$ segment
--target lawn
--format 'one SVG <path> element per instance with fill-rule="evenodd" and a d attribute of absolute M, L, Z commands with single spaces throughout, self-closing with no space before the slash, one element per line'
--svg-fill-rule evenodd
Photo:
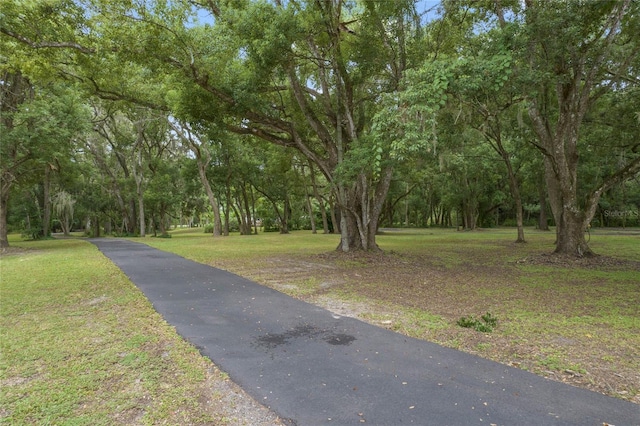
<path fill-rule="evenodd" d="M 306 301 L 412 336 L 432 341 L 527 370 L 546 377 L 635 402 L 640 403 L 640 276 L 640 230 L 592 230 L 589 237 L 592 249 L 600 255 L 594 259 L 576 260 L 552 256 L 554 233 L 531 230 L 527 234 L 528 244 L 514 244 L 515 232 L 511 229 L 482 230 L 474 232 L 434 229 L 385 230 L 377 239 L 383 254 L 347 254 L 335 252 L 339 236 L 296 232 L 286 235 L 267 233 L 251 236 L 234 235 L 215 239 L 198 229 L 174 230 L 170 239 L 146 239 L 145 243 L 203 263 L 229 270 Z M 457 325 L 461 317 L 477 320 L 489 313 L 498 320 L 493 332 L 481 332 Z"/>
<path fill-rule="evenodd" d="M 9 425 L 142 425 L 146 424 L 255 425 L 251 418 L 258 411 L 267 420 L 261 424 L 279 424 L 276 417 L 250 399 L 207 359 L 179 337 L 128 279 L 89 242 L 77 239 L 21 242 L 12 237 L 12 249 L 0 258 L 0 423 Z"/>
<path fill-rule="evenodd" d="M 172 238 L 144 238 L 137 241 L 243 275 L 283 292 L 334 311 L 403 333 L 465 351 L 561 381 L 640 404 L 640 232 L 592 230 L 589 243 L 600 256 L 588 261 L 551 257 L 554 234 L 529 230 L 526 244 L 514 244 L 515 234 L 511 228 L 460 233 L 453 230 L 386 230 L 377 239 L 384 253 L 348 254 L 335 252 L 339 236 L 302 232 L 214 238 L 198 229 L 172 230 Z M 249 398 L 164 322 L 134 285 L 92 245 L 81 239 L 24 242 L 12 237 L 12 250 L 0 258 L 0 423 L 16 425 L 39 424 L 198 424 L 231 425 L 278 424 L 276 418 Z M 490 333 L 458 326 L 461 317 L 478 320 L 489 312 L 498 322 Z"/>

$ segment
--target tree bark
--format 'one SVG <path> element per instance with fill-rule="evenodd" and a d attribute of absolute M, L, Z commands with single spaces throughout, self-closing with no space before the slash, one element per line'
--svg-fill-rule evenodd
<path fill-rule="evenodd" d="M 342 186 L 338 188 L 339 194 L 338 203 L 341 219 L 341 240 L 337 249 L 346 252 L 354 250 L 376 251 L 381 250 L 376 242 L 379 220 L 390 185 L 393 172 L 391 167 L 384 169 L 375 189 L 371 189 L 364 176 L 360 175 L 360 182 L 352 185 L 349 189 Z"/>

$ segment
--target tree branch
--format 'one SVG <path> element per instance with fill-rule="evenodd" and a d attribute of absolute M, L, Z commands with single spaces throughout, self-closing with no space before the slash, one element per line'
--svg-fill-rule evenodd
<path fill-rule="evenodd" d="M 0 27 L 0 32 L 21 42 L 35 49 L 51 48 L 64 49 L 71 49 L 79 51 L 85 54 L 89 54 L 96 53 L 94 49 L 86 47 L 74 42 L 50 42 L 48 41 L 36 42 L 11 30 L 4 27 Z"/>

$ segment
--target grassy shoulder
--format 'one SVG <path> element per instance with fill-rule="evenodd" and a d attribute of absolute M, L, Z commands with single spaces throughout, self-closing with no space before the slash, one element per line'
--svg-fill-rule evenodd
<path fill-rule="evenodd" d="M 334 252 L 339 236 L 295 232 L 289 235 L 267 234 L 213 238 L 199 230 L 176 230 L 170 239 L 145 239 L 145 243 L 203 263 L 229 270 L 291 295 L 345 315 L 349 315 L 415 337 L 429 340 L 540 374 L 549 378 L 640 403 L 640 360 L 637 350 L 640 340 L 640 231 L 591 230 L 590 245 L 599 256 L 591 261 L 577 261 L 547 256 L 553 249 L 554 233 L 528 231 L 528 244 L 514 244 L 515 232 L 511 229 L 484 230 L 470 233 L 436 229 L 420 230 L 386 230 L 377 238 L 384 254 L 346 254 Z M 479 318 L 488 312 L 499 321 L 492 333 L 483 333 L 456 324 L 463 317 Z"/>
<path fill-rule="evenodd" d="M 247 397 L 193 347 L 180 338 L 121 271 L 88 242 L 76 239 L 33 242 L 10 241 L 14 248 L 11 253 L 0 258 L 0 423 L 16 425 L 49 424 L 99 425 L 164 424 L 252 425 L 251 415 L 262 409 L 265 419 L 254 424 L 279 424 L 277 418 L 259 406 L 247 407 Z M 252 414 L 248 417 L 243 408 Z"/>

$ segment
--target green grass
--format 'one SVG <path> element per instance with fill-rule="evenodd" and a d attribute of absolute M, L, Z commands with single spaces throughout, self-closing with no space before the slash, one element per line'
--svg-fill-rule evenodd
<path fill-rule="evenodd" d="M 212 237 L 212 234 L 205 234 L 201 228 L 183 228 L 171 232 L 172 238 L 168 239 L 147 238 L 143 240 L 145 244 L 182 255 L 196 261 L 207 263 L 213 260 L 231 261 L 245 259 L 248 255 L 253 259 L 259 259 L 277 254 L 304 255 L 326 252 L 336 248 L 340 237 L 332 234 L 319 234 L 313 235 L 309 232 L 294 232 L 284 235 L 272 232 L 255 235 L 242 236 L 234 232 L 228 237 Z M 132 241 L 142 241 L 139 239 L 132 239 Z"/>
<path fill-rule="evenodd" d="M 173 230 L 169 239 L 149 238 L 132 240 L 261 280 L 287 284 L 275 288 L 311 302 L 317 295 L 369 307 L 360 318 L 417 338 L 424 338 L 543 374 L 547 371 L 573 371 L 595 384 L 622 376 L 616 389 L 596 389 L 637 401 L 640 387 L 634 380 L 640 368 L 637 349 L 640 345 L 640 291 L 637 270 L 529 264 L 520 260 L 553 251 L 554 232 L 526 231 L 527 244 L 514 244 L 514 229 L 467 232 L 437 229 L 389 231 L 377 237 L 389 266 L 416 268 L 418 274 L 427 272 L 424 278 L 402 278 L 412 286 L 397 285 L 394 275 L 366 275 L 378 258 L 316 256 L 336 250 L 340 236 L 298 232 L 285 235 L 273 233 L 215 238 L 199 229 Z M 201 391 L 211 364 L 177 336 L 121 272 L 88 243 L 78 239 L 22 242 L 13 239 L 11 244 L 30 250 L 0 258 L 0 282 L 0 421 L 4 424 L 165 424 L 203 423 L 216 416 L 191 396 Z M 640 261 L 640 236 L 592 230 L 590 244 L 595 253 L 620 259 Z M 489 311 L 499 319 L 493 333 L 484 334 L 455 325 L 460 316 L 479 315 Z M 456 307 L 430 301 L 436 290 L 441 298 L 455 302 Z M 218 416 L 213 424 L 229 424 L 228 417 Z M 309 272 L 295 267 L 297 262 L 310 265 Z M 274 265 L 273 258 L 293 260 Z M 338 275 L 331 277 L 327 265 L 336 269 Z M 590 373 L 596 365 L 601 376 Z M 314 270 L 314 263 L 325 264 Z"/>
<path fill-rule="evenodd" d="M 225 423 L 215 418 L 198 397 L 212 371 L 212 365 L 176 334 L 153 309 L 151 305 L 123 274 L 92 245 L 82 240 L 50 240 L 35 242 L 20 242 L 14 239 L 11 245 L 26 248 L 25 252 L 3 256 L 0 260 L 0 325 L 1 331 L 0 354 L 0 423 L 10 425 L 46 425 L 63 424 L 76 425 Z M 213 379 L 225 380 L 218 372 Z"/>
<path fill-rule="evenodd" d="M 481 354 L 492 359 L 543 374 L 549 370 L 563 376 L 565 369 L 582 374 L 580 380 L 572 376 L 567 380 L 617 396 L 639 402 L 640 386 L 634 379 L 640 369 L 637 349 L 640 345 L 640 290 L 637 269 L 617 266 L 588 267 L 578 264 L 537 264 L 526 260 L 553 252 L 555 233 L 526 230 L 527 244 L 515 244 L 515 229 L 500 228 L 475 232 L 460 232 L 444 229 L 407 229 L 387 231 L 377 237 L 377 242 L 387 254 L 384 265 L 394 269 L 390 272 L 382 269 L 368 275 L 366 270 L 376 267 L 376 258 L 353 256 L 323 258 L 315 255 L 335 251 L 340 236 L 316 234 L 300 231 L 285 235 L 267 233 L 251 236 L 233 235 L 227 238 L 214 238 L 197 230 L 177 230 L 170 240 L 145 239 L 145 243 L 205 263 L 231 270 L 269 285 L 288 283 L 274 288 L 296 297 L 311 301 L 329 298 L 353 305 L 360 311 L 363 304 L 370 309 L 357 315 L 362 319 L 416 337 L 435 341 L 448 346 Z M 640 233 L 616 230 L 593 229 L 590 236 L 590 245 L 596 254 L 622 260 L 640 261 Z M 459 327 L 456 323 L 461 317 L 479 316 L 490 311 L 499 321 L 490 335 Z M 330 270 L 319 268 L 304 272 L 289 272 L 283 259 L 290 259 L 293 271 L 297 262 L 317 262 L 334 267 L 337 274 L 329 278 Z M 404 276 L 403 264 L 408 264 L 409 276 Z M 326 280 L 337 284 L 326 287 L 321 286 Z M 277 258 L 282 267 L 272 265 Z"/>

